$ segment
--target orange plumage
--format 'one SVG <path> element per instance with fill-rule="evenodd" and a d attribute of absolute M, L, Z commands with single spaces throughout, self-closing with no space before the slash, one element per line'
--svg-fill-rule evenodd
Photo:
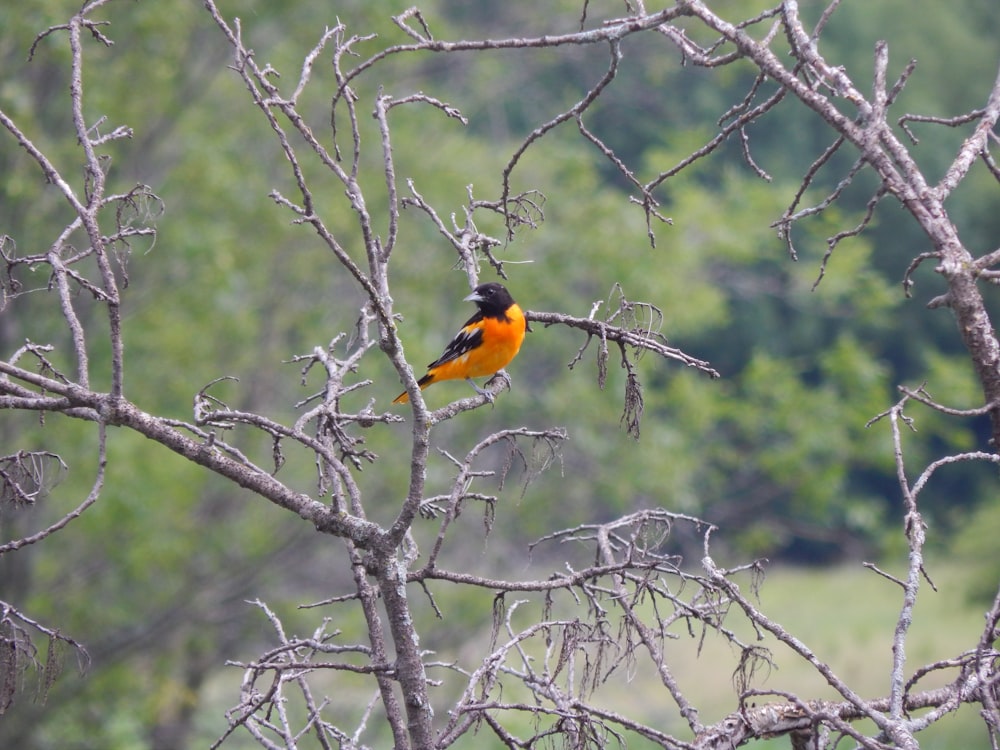
<path fill-rule="evenodd" d="M 471 378 L 490 376 L 507 366 L 518 353 L 527 330 L 527 322 L 521 309 L 503 285 L 493 282 L 478 286 L 464 301 L 474 301 L 479 309 L 462 327 L 449 343 L 440 357 L 429 365 L 427 373 L 417 382 L 421 390 L 441 380 L 466 379 L 479 394 L 490 396 L 473 382 Z M 405 390 L 392 403 L 407 403 L 409 398 Z"/>

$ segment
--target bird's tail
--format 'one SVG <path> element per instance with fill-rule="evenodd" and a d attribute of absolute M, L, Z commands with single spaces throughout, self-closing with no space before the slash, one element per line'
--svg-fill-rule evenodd
<path fill-rule="evenodd" d="M 428 373 L 421 378 L 421 379 L 417 381 L 420 388 L 422 390 L 426 389 L 434 380 L 432 373 Z M 393 404 L 405 404 L 409 402 L 409 397 L 408 392 L 404 391 L 392 401 Z"/>

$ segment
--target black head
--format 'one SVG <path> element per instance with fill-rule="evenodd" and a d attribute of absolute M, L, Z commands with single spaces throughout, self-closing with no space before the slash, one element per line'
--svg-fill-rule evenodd
<path fill-rule="evenodd" d="M 477 286 L 474 290 L 465 300 L 475 302 L 484 315 L 491 317 L 497 317 L 503 315 L 508 308 L 513 305 L 514 301 L 507 289 L 501 283 L 491 282 Z"/>

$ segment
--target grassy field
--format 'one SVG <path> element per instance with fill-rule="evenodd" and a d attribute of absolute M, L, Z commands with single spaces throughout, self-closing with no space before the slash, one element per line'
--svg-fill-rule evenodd
<path fill-rule="evenodd" d="M 894 584 L 859 565 L 832 569 L 800 569 L 778 568 L 770 570 L 759 595 L 762 611 L 808 645 L 815 654 L 864 697 L 884 696 L 888 691 L 892 637 L 901 604 L 901 590 Z M 956 655 L 976 644 L 983 625 L 983 609 L 969 603 L 957 565 L 930 565 L 928 570 L 938 589 L 937 593 L 924 583 L 906 645 L 908 677 L 919 666 Z M 718 721 L 737 707 L 735 687 L 719 677 L 733 674 L 739 653 L 720 638 L 709 637 L 699 654 L 687 637 L 668 645 L 670 666 L 707 725 Z M 753 683 L 757 689 L 791 692 L 806 698 L 839 698 L 808 664 L 771 639 L 760 642 L 773 651 L 775 668 L 759 672 Z M 919 736 L 923 750 L 976 750 L 989 748 L 989 741 L 974 708 L 966 707 Z M 664 713 L 664 692 L 659 686 L 651 683 L 646 687 L 623 685 L 623 705 L 651 717 Z M 954 677 L 954 672 L 943 672 L 920 683 L 925 688 L 937 687 Z M 785 738 L 750 745 L 759 748 L 788 748 L 789 740 Z M 746 628 L 737 628 L 745 638 L 750 635 Z M 905 571 L 889 569 L 890 574 L 903 575 Z"/>

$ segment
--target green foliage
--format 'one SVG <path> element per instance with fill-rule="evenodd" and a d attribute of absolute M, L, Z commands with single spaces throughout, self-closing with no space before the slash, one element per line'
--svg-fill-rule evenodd
<path fill-rule="evenodd" d="M 965 594 L 974 605 L 989 606 L 996 595 L 1000 567 L 995 553 L 997 536 L 1000 531 L 1000 508 L 995 504 L 984 503 L 965 517 L 961 517 L 961 522 L 956 525 L 961 529 L 956 535 L 953 546 L 955 557 L 964 567 L 967 573 L 964 583 Z"/>
<path fill-rule="evenodd" d="M 825 130 L 794 106 L 750 131 L 755 157 L 775 178 L 765 184 L 740 163 L 738 148 L 666 183 L 659 195 L 673 226 L 656 226 L 656 247 L 648 242 L 644 217 L 606 161 L 568 123 L 529 148 L 512 174 L 512 189 L 545 193 L 545 222 L 496 250 L 524 307 L 585 315 L 616 308 L 618 283 L 627 299 L 655 304 L 670 343 L 711 362 L 724 374 L 719 382 L 662 362 L 640 361 L 646 409 L 641 442 L 617 430 L 625 375 L 613 350 L 606 389 L 596 388 L 595 341 L 570 370 L 583 336 L 537 326 L 511 370 L 515 388 L 495 405 L 435 432 L 435 448 L 459 453 L 499 425 L 572 426 L 561 464 L 521 494 L 528 469 L 515 465 L 488 544 L 479 509 L 466 513 L 468 546 L 448 552 L 477 566 L 509 564 L 529 540 L 566 526 L 659 504 L 718 523 L 735 552 L 818 562 L 880 547 L 899 522 L 888 429 L 864 424 L 898 398 L 894 386 L 923 382 L 942 403 L 971 407 L 980 397 L 945 312 L 922 309 L 936 290 L 930 271 L 918 276 L 918 300 L 905 302 L 897 280 L 922 243 L 897 210 L 882 208 L 870 233 L 842 243 L 825 262 L 826 237 L 856 224 L 870 195 L 861 191 L 795 232 L 802 259 L 792 262 L 769 224 L 780 216 L 809 163 L 829 144 Z M 358 292 L 308 231 L 267 197 L 272 188 L 293 195 L 277 146 L 229 65 L 228 50 L 197 4 L 109 3 L 111 49 L 88 40 L 88 119 L 129 124 L 136 136 L 110 149 L 115 190 L 147 182 L 164 203 L 155 244 L 130 249 L 126 393 L 146 409 L 189 420 L 194 393 L 216 377 L 236 376 L 211 392 L 231 404 L 284 419 L 317 387 L 315 375 L 301 387 L 297 366 L 281 363 L 352 329 Z M 0 737 L 41 737 L 39 746 L 70 747 L 79 736 L 103 747 L 137 746 L 144 734 L 202 687 L 224 659 L 264 635 L 241 600 L 255 596 L 280 602 L 326 597 L 345 565 L 295 523 L 135 438 L 112 435 L 112 473 L 100 503 L 58 538 L 57 554 L 33 550 L 23 603 L 99 652 L 91 676 L 58 684 L 45 723 L 34 712 L 4 718 Z M 556 52 L 400 58 L 386 62 L 386 92 L 397 97 L 421 90 L 457 105 L 470 120 L 468 128 L 425 105 L 397 108 L 390 116 L 397 173 L 436 205 L 449 207 L 460 221 L 468 184 L 478 199 L 497 199 L 499 175 L 523 136 L 580 97 L 607 67 L 603 48 Z M 706 127 L 745 93 L 751 78 L 687 70 L 659 39 L 626 46 L 623 73 L 584 120 L 646 178 L 677 163 L 713 135 Z M 966 0 L 963 11 L 912 13 L 904 0 L 841 4 L 826 42 L 852 70 L 868 70 L 873 40 L 890 34 L 895 71 L 909 55 L 949 55 L 949 65 L 921 62 L 900 107 L 945 116 L 979 105 L 983 59 L 995 66 L 996 16 L 988 0 Z M 75 180 L 76 145 L 67 135 L 65 51 L 50 39 L 25 63 L 35 33 L 63 20 L 79 3 L 36 2 L 0 10 L 0 103 Z M 455 257 L 425 215 L 405 209 L 391 278 L 407 354 L 417 369 L 433 358 L 469 311 L 462 306 L 466 278 L 453 272 Z M 295 87 L 302 56 L 339 17 L 352 33 L 379 32 L 364 50 L 408 39 L 387 17 L 410 3 L 354 1 L 328 6 L 243 0 L 225 6 L 241 18 L 259 56 L 281 70 L 284 91 Z M 0 229 L 23 248 L 44 248 L 68 211 L 7 137 L 0 139 Z M 421 5 L 439 39 L 553 30 L 534 4 L 441 2 Z M 977 507 L 992 496 L 993 472 L 957 466 L 934 480 L 926 509 L 942 528 L 994 529 L 997 520 Z M 391 518 L 406 487 L 408 426 L 367 430 L 367 444 L 381 459 L 358 477 L 375 517 Z M 918 431 L 904 438 L 914 467 L 946 450 L 972 450 L 983 443 L 976 426 L 919 409 Z M 974 248 L 991 248 L 1000 219 L 976 176 L 957 198 L 956 217 Z M 26 338 L 63 345 L 59 322 L 29 297 L 0 339 L 7 355 Z M 76 424 L 4 424 L 61 451 L 75 467 L 92 451 L 93 434 Z M 375 349 L 358 375 L 375 381 L 356 397 L 385 410 L 400 384 Z M 71 472 L 31 523 L 58 518 L 78 502 L 94 479 Z M 325 111 L 334 84 L 328 64 L 317 65 L 307 97 L 316 132 L 332 141 Z M 360 175 L 373 216 L 384 216 L 384 180 L 377 152 Z M 442 643 L 482 617 L 443 595 Z M 930 165 L 946 164 L 959 134 L 919 129 Z M 307 457 L 291 455 L 280 476 L 308 492 L 313 478 Z M 430 494 L 448 486 L 454 466 L 437 454 L 428 472 Z M 334 225 L 344 247 L 358 248 L 350 213 L 339 208 Z M 342 206 L 342 191 L 311 170 L 322 205 Z M 241 448 L 269 466 L 271 443 L 257 438 L 236 438 Z M 434 405 L 466 394 L 467 385 L 439 384 L 426 395 Z M 841 176 L 836 159 L 807 198 L 815 203 Z M 960 537 L 960 548 L 982 557 L 985 531 Z M 479 229 L 503 238 L 499 218 L 476 214 Z M 303 580 L 291 574 L 319 558 L 324 574 Z M 360 104 L 369 145 L 377 139 L 367 99 Z M 498 448 L 483 461 L 498 469 L 506 457 Z M 568 19 L 578 19 L 578 4 L 562 3 Z"/>

